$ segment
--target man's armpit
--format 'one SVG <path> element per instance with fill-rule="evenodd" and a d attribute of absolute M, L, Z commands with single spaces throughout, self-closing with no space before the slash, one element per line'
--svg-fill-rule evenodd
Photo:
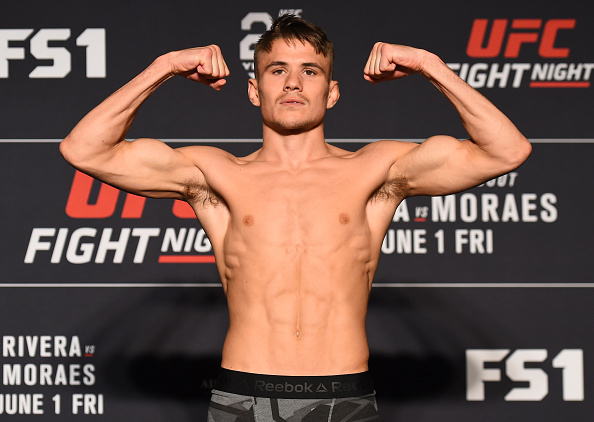
<path fill-rule="evenodd" d="M 382 201 L 399 201 L 408 196 L 410 190 L 410 186 L 407 179 L 403 177 L 393 177 L 387 181 L 370 196 L 369 202 Z"/>
<path fill-rule="evenodd" d="M 193 186 L 189 185 L 186 185 L 184 196 L 187 202 L 193 206 L 197 206 L 200 208 L 205 208 L 211 206 L 215 207 L 221 205 L 226 205 L 226 204 L 222 197 L 206 184 L 198 184 Z"/>

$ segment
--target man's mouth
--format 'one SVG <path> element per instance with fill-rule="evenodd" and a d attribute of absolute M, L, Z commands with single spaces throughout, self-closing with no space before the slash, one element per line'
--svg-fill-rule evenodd
<path fill-rule="evenodd" d="M 295 105 L 303 105 L 306 103 L 302 100 L 297 98 L 285 98 L 287 99 L 283 99 L 281 102 L 282 105 L 290 105 L 288 106 Z"/>

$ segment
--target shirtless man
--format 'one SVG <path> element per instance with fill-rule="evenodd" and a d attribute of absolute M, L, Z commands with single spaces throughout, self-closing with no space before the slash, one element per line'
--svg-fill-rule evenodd
<path fill-rule="evenodd" d="M 531 153 L 530 143 L 498 109 L 454 74 L 435 54 L 410 47 L 383 43 L 375 44 L 364 69 L 364 78 L 372 83 L 395 79 L 414 73 L 422 74 L 447 97 L 459 113 L 471 139 L 462 141 L 448 136 L 433 136 L 421 144 L 392 141 L 374 142 L 353 153 L 325 143 L 323 121 L 326 110 L 333 107 L 339 97 L 338 83 L 332 80 L 333 48 L 321 29 L 290 15 L 278 19 L 255 47 L 256 78 L 249 81 L 249 99 L 261 109 L 263 124 L 263 147 L 246 157 L 236 157 L 215 147 L 191 146 L 174 149 L 155 139 L 140 139 L 130 142 L 123 140 L 141 104 L 165 81 L 177 74 L 220 90 L 229 72 L 219 48 L 215 45 L 168 53 L 156 59 L 148 68 L 86 115 L 60 145 L 65 159 L 80 170 L 128 192 L 150 197 L 182 199 L 193 207 L 212 244 L 221 281 L 228 300 L 230 323 L 222 354 L 222 371 L 211 401 L 209 420 L 234 421 L 240 412 L 250 412 L 258 420 L 310 420 L 315 414 L 323 420 L 358 407 L 348 421 L 377 417 L 374 393 L 367 375 L 369 353 L 365 329 L 367 303 L 384 236 L 399 203 L 406 197 L 417 195 L 446 195 L 466 189 L 517 168 Z"/>

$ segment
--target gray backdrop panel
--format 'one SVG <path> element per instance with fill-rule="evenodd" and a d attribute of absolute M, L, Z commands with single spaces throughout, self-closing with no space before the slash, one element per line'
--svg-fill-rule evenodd
<path fill-rule="evenodd" d="M 592 411 L 591 389 L 592 265 L 592 122 L 593 4 L 576 1 L 554 2 L 498 2 L 492 5 L 468 1 L 403 3 L 238 2 L 227 4 L 109 0 L 102 2 L 22 2 L 4 5 L 0 20 L 0 119 L 3 241 L 0 245 L 0 333 L 3 338 L 0 420 L 35 420 L 178 421 L 203 420 L 228 320 L 225 301 L 214 264 L 167 264 L 158 261 L 167 255 L 194 259 L 211 255 L 206 241 L 186 243 L 187 236 L 199 236 L 200 223 L 173 212 L 173 201 L 147 200 L 143 207 L 120 192 L 100 205 L 114 209 L 100 219 L 67 214 L 68 200 L 92 207 L 106 188 L 95 182 L 87 196 L 70 197 L 75 173 L 60 157 L 57 142 L 96 104 L 147 66 L 157 56 L 173 49 L 219 43 L 232 73 L 221 93 L 179 78 L 167 82 L 143 107 L 129 135 L 158 137 L 176 146 L 195 143 L 212 144 L 242 156 L 257 148 L 261 132 L 259 113 L 245 96 L 250 62 L 240 56 L 242 40 L 265 30 L 261 21 L 243 30 L 241 22 L 250 12 L 277 16 L 280 9 L 297 9 L 302 16 L 324 27 L 336 45 L 335 77 L 340 83 L 342 97 L 327 119 L 326 136 L 348 150 L 378 139 L 422 139 L 441 132 L 464 138 L 465 133 L 454 110 L 432 85 L 419 76 L 373 87 L 362 79 L 362 69 L 375 40 L 413 45 L 438 53 L 447 63 L 476 69 L 512 69 L 491 87 L 477 87 L 516 123 L 535 146 L 531 158 L 511 175 L 446 199 L 412 198 L 399 208 L 386 239 L 370 302 L 368 324 L 372 370 L 384 421 L 587 420 Z M 537 42 L 522 44 L 516 57 L 470 57 L 466 52 L 475 20 L 488 19 L 488 35 L 495 19 L 507 19 L 503 48 L 520 33 L 536 33 Z M 501 381 L 484 381 L 484 401 L 467 400 L 467 350 L 510 350 L 504 359 L 485 363 L 483 369 L 498 371 Z M 65 39 L 46 42 L 72 68 L 64 78 L 29 78 L 38 66 L 56 66 L 34 45 L 57 27 L 71 30 Z M 526 350 L 546 350 L 545 360 L 522 362 L 536 380 L 513 381 L 510 354 Z M 575 19 L 575 26 L 556 31 L 553 47 L 568 49 L 565 57 L 544 57 L 539 48 L 546 27 Z M 112 240 L 129 231 L 120 264 L 113 250 L 97 263 L 97 250 L 107 229 L 112 229 Z M 535 88 L 535 66 L 559 69 L 547 82 L 578 83 L 582 88 Z M 549 390 L 542 400 L 507 401 L 505 396 L 514 388 Z M 27 415 L 27 405 L 11 414 L 12 398 L 24 401 L 40 393 L 42 415 Z M 105 61 L 105 78 L 87 78 L 88 56 Z M 65 356 L 52 350 L 55 336 L 65 336 L 69 349 L 80 342 L 81 356 L 75 348 Z M 49 351 L 27 349 L 25 335 L 45 343 L 39 336 L 52 336 Z M 566 400 L 564 390 L 578 387 L 584 382 L 584 400 Z M 559 363 L 558 357 L 575 350 L 583 352 L 584 368 L 577 359 Z M 88 28 L 105 28 L 105 38 L 80 39 Z M 166 235 L 183 238 L 181 251 L 164 245 Z M 537 29 L 512 29 L 513 21 L 527 18 Z M 122 218 L 126 205 L 136 206 L 134 218 Z M 513 87 L 519 65 L 530 66 Z M 15 39 L 17 29 L 31 29 L 29 36 Z M 571 66 L 581 71 L 568 77 L 561 71 Z M 20 337 L 25 345 L 19 357 L 17 347 Z M 105 47 L 104 54 L 85 46 Z M 21 374 L 21 386 L 11 377 Z"/>

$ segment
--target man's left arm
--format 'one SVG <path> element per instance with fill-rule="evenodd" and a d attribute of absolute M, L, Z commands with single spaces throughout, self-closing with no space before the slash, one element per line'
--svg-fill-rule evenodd
<path fill-rule="evenodd" d="M 418 195 L 443 195 L 457 192 L 477 185 L 485 181 L 515 169 L 525 161 L 531 152 L 531 145 L 510 120 L 489 101 L 460 78 L 437 56 L 427 51 L 406 46 L 382 43 L 376 43 L 371 53 L 364 72 L 365 79 L 373 83 L 400 78 L 413 73 L 421 74 L 437 87 L 456 108 L 471 139 L 461 141 L 449 136 L 442 135 L 431 137 L 421 144 L 408 150 L 404 155 L 396 157 L 391 169 L 391 176 L 405 179 L 409 187 L 409 196 Z"/>

